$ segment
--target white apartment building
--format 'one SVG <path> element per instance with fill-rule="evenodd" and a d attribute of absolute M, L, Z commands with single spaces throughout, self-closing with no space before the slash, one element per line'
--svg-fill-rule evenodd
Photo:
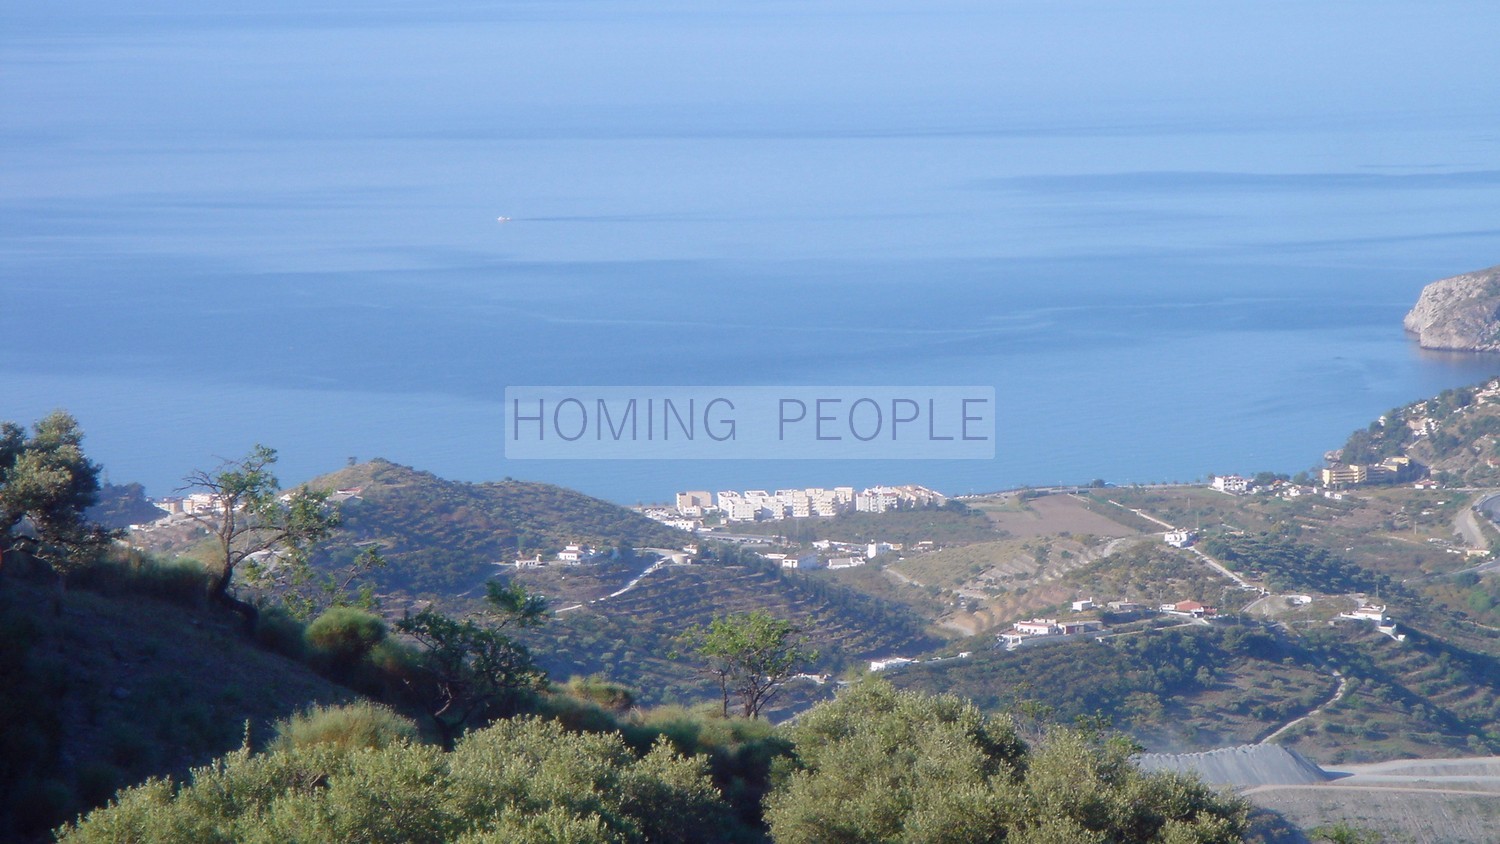
<path fill-rule="evenodd" d="M 1241 494 L 1248 491 L 1249 483 L 1248 479 L 1237 475 L 1228 475 L 1224 476 L 1216 476 L 1212 482 L 1213 489 L 1232 494 Z"/>

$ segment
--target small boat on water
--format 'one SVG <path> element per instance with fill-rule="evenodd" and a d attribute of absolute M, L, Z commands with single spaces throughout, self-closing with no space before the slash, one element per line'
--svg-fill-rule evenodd
<path fill-rule="evenodd" d="M 510 222 L 512 218 L 505 216 L 497 217 L 497 222 L 502 224 Z"/>

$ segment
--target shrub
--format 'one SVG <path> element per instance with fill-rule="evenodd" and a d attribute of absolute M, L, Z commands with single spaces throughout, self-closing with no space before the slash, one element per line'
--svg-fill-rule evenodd
<path fill-rule="evenodd" d="M 984 717 L 973 705 L 954 696 L 898 692 L 884 680 L 870 679 L 806 713 L 792 730 L 799 769 L 767 801 L 766 816 L 776 842 L 906 840 L 957 842 L 1001 840 L 1025 842 L 1188 841 L 1217 844 L 1241 841 L 1249 805 L 1237 798 L 1226 797 L 1196 781 L 1173 774 L 1144 775 L 1130 763 L 1130 744 L 1086 730 L 1052 728 L 1031 748 L 1021 741 L 1009 723 Z"/>
<path fill-rule="evenodd" d="M 305 638 L 317 661 L 332 669 L 345 671 L 364 659 L 387 635 L 387 628 L 380 618 L 368 612 L 352 607 L 333 607 L 318 616 L 306 629 Z"/>
<path fill-rule="evenodd" d="M 432 746 L 398 742 L 376 749 L 345 752 L 329 744 L 284 745 L 258 756 L 240 750 L 193 772 L 191 782 L 178 788 L 163 779 L 122 791 L 111 806 L 97 810 L 58 831 L 62 843 L 150 841 L 170 844 L 209 841 L 352 841 L 419 842 L 453 840 L 480 842 L 706 842 L 750 839 L 749 830 L 737 827 L 705 773 L 702 759 L 679 756 L 662 742 L 640 759 L 614 734 L 569 734 L 556 723 L 520 718 L 467 734 L 450 754 Z"/>
<path fill-rule="evenodd" d="M 605 709 L 620 713 L 629 710 L 635 703 L 635 692 L 623 684 L 613 682 L 598 674 L 586 677 L 572 677 L 564 687 L 566 693 L 579 699 L 593 703 Z"/>
<path fill-rule="evenodd" d="M 539 697 L 531 708 L 534 714 L 544 719 L 557 721 L 569 730 L 585 732 L 609 732 L 618 730 L 620 726 L 616 716 L 595 703 L 565 694 L 550 694 Z"/>
<path fill-rule="evenodd" d="M 414 742 L 419 730 L 414 722 L 385 707 L 365 702 L 344 706 L 312 707 L 278 723 L 275 728 L 277 735 L 272 744 L 273 749 L 287 750 L 325 744 L 345 751 L 359 748 L 383 748 L 397 743 Z"/>

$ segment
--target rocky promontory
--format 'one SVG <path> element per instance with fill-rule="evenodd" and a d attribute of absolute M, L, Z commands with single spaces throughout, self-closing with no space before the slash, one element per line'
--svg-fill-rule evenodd
<path fill-rule="evenodd" d="M 1417 336 L 1421 346 L 1426 349 L 1468 351 L 1500 351 L 1500 266 L 1431 282 L 1424 288 L 1415 307 L 1405 316 L 1404 327 Z"/>

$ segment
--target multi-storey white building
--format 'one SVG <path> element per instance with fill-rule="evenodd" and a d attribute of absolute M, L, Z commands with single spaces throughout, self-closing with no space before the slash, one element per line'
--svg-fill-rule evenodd
<path fill-rule="evenodd" d="M 1231 494 L 1240 494 L 1248 491 L 1249 482 L 1246 478 L 1236 475 L 1227 475 L 1225 476 L 1216 476 L 1213 480 L 1212 485 L 1214 489 Z"/>
<path fill-rule="evenodd" d="M 736 491 L 720 491 L 717 495 L 717 506 L 727 520 L 734 521 L 754 521 L 757 516 L 757 505 Z"/>

